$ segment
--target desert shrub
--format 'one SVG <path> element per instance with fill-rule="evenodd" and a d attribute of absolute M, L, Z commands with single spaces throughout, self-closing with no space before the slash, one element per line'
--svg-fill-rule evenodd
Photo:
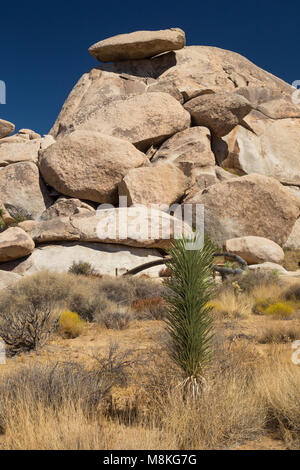
<path fill-rule="evenodd" d="M 282 282 L 278 275 L 275 271 L 265 271 L 267 272 L 250 270 L 242 274 L 234 276 L 229 276 L 219 287 L 217 293 L 219 294 L 225 290 L 229 290 L 234 291 L 238 293 L 239 289 L 243 292 L 249 294 L 258 287 L 263 286 L 274 285 L 281 286 Z M 239 286 L 238 290 L 237 286 Z"/>
<path fill-rule="evenodd" d="M 132 319 L 132 315 L 130 311 L 128 309 L 116 306 L 112 311 L 108 311 L 103 314 L 101 318 L 102 321 L 106 328 L 111 329 L 122 330 L 128 328 L 129 325 Z"/>
<path fill-rule="evenodd" d="M 87 369 L 80 363 L 69 362 L 38 364 L 23 367 L 14 373 L 0 378 L 0 415 L 5 417 L 5 410 L 9 405 L 13 406 L 19 403 L 21 408 L 30 407 L 33 414 L 38 404 L 42 404 L 45 408 L 52 408 L 58 411 L 69 402 L 73 402 L 75 406 L 80 407 L 89 414 L 94 413 L 100 404 L 107 405 L 106 401 L 113 386 L 125 386 L 128 380 L 127 369 L 133 363 L 128 359 L 127 353 L 119 354 L 117 345 L 112 344 L 105 356 L 94 356 L 94 364 L 92 368 Z"/>
<path fill-rule="evenodd" d="M 287 318 L 291 317 L 295 312 L 294 308 L 290 305 L 286 303 L 282 302 L 277 302 L 268 306 L 265 310 L 265 314 L 268 315 L 284 319 Z"/>
<path fill-rule="evenodd" d="M 271 299 L 259 298 L 257 298 L 252 308 L 252 312 L 255 314 L 260 315 L 264 315 L 266 311 L 267 308 L 272 304 L 272 300 Z"/>
<path fill-rule="evenodd" d="M 264 328 L 258 338 L 258 342 L 262 344 L 274 344 L 287 343 L 292 342 L 300 338 L 300 328 L 296 326 L 286 326 L 281 324 L 279 325 L 269 325 Z"/>
<path fill-rule="evenodd" d="M 24 352 L 40 348 L 45 344 L 57 328 L 58 321 L 54 316 L 52 310 L 46 304 L 42 307 L 36 308 L 37 307 L 27 305 L 23 307 L 20 306 L 18 310 L 1 312 L 0 315 L 0 335 L 8 347 L 6 351 L 8 356 L 12 356 Z"/>
<path fill-rule="evenodd" d="M 133 310 L 137 319 L 142 320 L 146 320 L 150 319 L 157 320 L 161 320 L 165 318 L 167 313 L 167 305 L 163 298 L 156 296 L 158 297 L 153 297 L 137 300 L 133 302 L 132 307 Z"/>
<path fill-rule="evenodd" d="M 292 285 L 284 291 L 284 296 L 286 300 L 291 301 L 296 301 L 296 302 L 300 301 L 300 284 L 294 284 Z"/>
<path fill-rule="evenodd" d="M 62 311 L 59 322 L 59 331 L 62 336 L 69 338 L 75 338 L 79 336 L 83 331 L 85 324 L 83 320 L 81 319 L 77 313 L 67 310 L 63 312 Z"/>
<path fill-rule="evenodd" d="M 90 263 L 82 261 L 76 262 L 74 261 L 70 267 L 69 269 L 69 273 L 79 275 L 89 276 L 94 274 L 95 273 L 94 269 Z"/>

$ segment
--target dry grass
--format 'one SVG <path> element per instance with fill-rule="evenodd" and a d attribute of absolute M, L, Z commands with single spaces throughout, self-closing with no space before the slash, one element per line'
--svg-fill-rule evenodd
<path fill-rule="evenodd" d="M 86 449 L 210 449 L 233 448 L 271 434 L 278 436 L 287 448 L 300 449 L 300 367 L 292 363 L 290 342 L 300 338 L 299 320 L 273 320 L 250 313 L 257 298 L 284 298 L 284 289 L 276 283 L 259 284 L 241 291 L 230 287 L 221 290 L 215 303 L 215 311 L 218 318 L 212 360 L 205 370 L 206 385 L 199 400 L 195 401 L 184 395 L 181 387 L 182 377 L 167 355 L 168 338 L 160 320 L 143 321 L 132 320 L 126 329 L 106 329 L 103 325 L 104 312 L 112 312 L 111 307 L 125 312 L 132 304 L 132 291 L 136 302 L 144 308 L 160 293 L 161 285 L 147 279 L 120 280 L 111 278 L 93 279 L 69 274 L 54 276 L 45 274 L 23 281 L 5 294 L 0 305 L 13 305 L 20 294 L 22 302 L 34 302 L 38 306 L 41 298 L 55 300 L 55 305 L 70 304 L 70 299 L 74 302 L 76 292 L 82 296 L 80 305 L 84 308 L 86 302 L 92 316 L 99 314 L 99 325 L 88 324 L 83 335 L 74 339 L 53 338 L 50 347 L 58 347 L 56 355 L 46 356 L 34 354 L 8 359 L 8 364 L 0 368 L 0 430 L 3 434 L 0 438 L 0 449 L 49 449 L 53 450 Z M 119 340 L 123 353 L 110 349 L 108 356 L 102 353 L 114 339 Z M 228 323 L 234 332 L 248 331 L 256 332 L 249 341 L 248 335 L 236 334 L 233 341 L 226 329 Z M 75 345 L 82 353 L 74 363 Z M 91 351 L 102 352 L 95 360 Z M 93 299 L 100 298 L 98 305 Z"/>

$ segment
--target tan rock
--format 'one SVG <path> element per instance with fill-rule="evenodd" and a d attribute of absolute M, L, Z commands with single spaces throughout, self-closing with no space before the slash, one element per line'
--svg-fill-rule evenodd
<path fill-rule="evenodd" d="M 169 94 L 178 101 L 182 104 L 184 101 L 183 95 L 182 94 L 179 90 L 175 83 L 168 81 L 156 81 L 156 82 L 149 85 L 147 89 L 147 92 L 161 92 Z"/>
<path fill-rule="evenodd" d="M 116 100 L 134 94 L 140 94 L 145 92 L 147 88 L 145 79 L 131 75 L 113 73 L 95 68 L 88 73 L 84 74 L 75 86 L 69 95 L 50 133 L 55 137 L 59 135 L 62 136 L 69 132 L 68 129 L 73 129 L 74 122 L 80 124 L 89 120 L 93 115 L 97 113 L 100 107 L 104 106 L 112 100 Z"/>
<path fill-rule="evenodd" d="M 243 119 L 252 109 L 250 103 L 242 96 L 234 93 L 222 92 L 224 93 L 208 94 L 199 96 L 185 103 L 184 108 L 189 111 L 192 117 L 192 122 L 197 125 L 209 128 L 216 136 L 221 137 L 227 134 L 236 126 L 241 123 Z"/>
<path fill-rule="evenodd" d="M 15 128 L 14 124 L 13 124 L 10 122 L 0 119 L 0 139 L 4 138 L 8 136 L 14 132 Z"/>
<path fill-rule="evenodd" d="M 35 246 L 34 242 L 31 238 L 26 232 L 21 229 L 17 227 L 9 228 L 0 234 L 0 262 L 4 262 L 21 258 L 26 256 L 32 252 Z"/>
<path fill-rule="evenodd" d="M 40 220 L 49 220 L 55 217 L 69 217 L 76 214 L 94 214 L 95 210 L 92 206 L 78 199 L 72 198 L 67 198 L 61 197 L 50 207 L 41 215 Z"/>
<path fill-rule="evenodd" d="M 172 162 L 182 166 L 183 169 L 185 164 L 189 162 L 192 164 L 191 168 L 196 167 L 207 167 L 215 165 L 215 158 L 210 145 L 211 139 L 209 130 L 204 127 L 192 127 L 177 133 L 162 144 L 151 160 L 153 162 Z"/>
<path fill-rule="evenodd" d="M 17 134 L 17 135 L 24 136 L 28 136 L 29 138 L 29 140 L 39 139 L 41 138 L 40 134 L 39 134 L 34 131 L 30 129 L 20 129 Z"/>
<path fill-rule="evenodd" d="M 103 203 L 115 203 L 117 199 L 117 186 L 124 176 L 130 169 L 148 163 L 148 159 L 129 142 L 96 132 L 88 131 L 76 131 L 70 135 L 61 139 L 41 153 L 40 164 L 40 169 L 45 181 L 59 192 L 68 196 Z"/>
<path fill-rule="evenodd" d="M 15 273 L 7 271 L 0 270 L 0 290 L 8 287 L 17 282 L 21 279 L 21 276 Z"/>
<path fill-rule="evenodd" d="M 262 237 L 252 236 L 245 236 L 247 237 L 234 238 L 226 241 L 224 245 L 224 249 L 226 252 L 230 252 L 237 255 L 241 257 L 249 264 L 257 264 L 265 262 L 270 262 L 280 264 L 284 261 L 284 252 L 281 247 L 271 240 Z"/>
<path fill-rule="evenodd" d="M 110 101 L 105 105 L 101 106 L 93 113 L 81 107 L 80 110 L 74 117 L 68 128 L 63 129 L 65 135 L 77 129 L 101 132 L 103 134 L 126 140 L 132 143 L 139 149 L 143 151 L 148 149 L 153 144 L 158 144 L 175 133 L 189 127 L 190 123 L 190 116 L 188 112 L 184 110 L 178 101 L 168 94 L 164 93 L 153 92 L 135 95 Z M 61 132 L 59 136 L 64 135 Z"/>
<path fill-rule="evenodd" d="M 5 166 L 14 163 L 22 162 L 26 161 L 30 162 L 37 163 L 38 159 L 38 152 L 40 148 L 41 139 L 34 139 L 36 140 L 31 140 L 15 143 L 7 141 L 6 143 L 1 143 L 0 148 L 0 166 Z"/>
<path fill-rule="evenodd" d="M 288 238 L 299 215 L 300 208 L 299 199 L 273 178 L 255 174 L 251 175 L 235 178 L 231 180 L 216 184 L 186 199 L 184 203 L 204 205 L 205 223 L 205 230 L 212 238 L 216 242 L 221 245 L 228 239 L 253 235 L 270 239 L 282 246 Z"/>
<path fill-rule="evenodd" d="M 144 206 L 127 207 L 98 210 L 96 215 L 78 215 L 70 217 L 57 217 L 50 220 L 38 222 L 31 224 L 24 222 L 18 225 L 24 229 L 33 238 L 36 243 L 43 243 L 57 241 L 70 241 L 91 242 L 120 244 L 129 246 L 153 248 L 167 248 L 172 240 L 175 236 L 179 237 L 184 233 L 191 236 L 192 232 L 191 227 L 185 224 L 180 220 L 162 211 L 148 208 Z"/>
<path fill-rule="evenodd" d="M 268 176 L 271 176 L 286 184 L 300 185 L 300 162 L 299 158 L 300 148 L 300 119 L 292 118 L 279 119 L 277 120 L 267 119 L 256 111 L 245 119 L 247 123 L 255 132 L 255 133 L 241 126 L 237 126 L 233 131 L 224 138 L 228 147 L 228 157 L 222 162 L 222 166 L 230 167 L 242 170 L 245 174 L 258 173 Z"/>
<path fill-rule="evenodd" d="M 300 249 L 300 219 L 297 219 L 290 234 L 288 238 L 283 246 L 283 248 L 288 249 Z"/>
<path fill-rule="evenodd" d="M 249 269 L 253 271 L 268 272 L 276 272 L 281 275 L 288 275 L 289 273 L 288 271 L 284 269 L 281 265 L 271 262 L 265 262 L 263 263 L 250 265 L 249 268 Z"/>
<path fill-rule="evenodd" d="M 0 199 L 12 217 L 22 214 L 25 217 L 34 219 L 39 217 L 45 209 L 51 205 L 52 201 L 43 182 L 40 177 L 38 168 L 33 162 L 21 162 L 19 163 L 12 164 L 0 169 Z"/>
<path fill-rule="evenodd" d="M 1 217 L 5 225 L 9 225 L 10 223 L 14 222 L 14 219 L 9 213 L 6 209 L 3 203 L 0 200 L 0 205 Z"/>
<path fill-rule="evenodd" d="M 162 255 L 158 250 L 146 248 L 136 248 L 116 244 L 88 243 L 74 243 L 53 244 L 37 247 L 27 259 L 8 263 L 1 265 L 2 268 L 12 270 L 12 272 L 23 276 L 31 275 L 40 271 L 67 272 L 74 262 L 78 263 L 82 261 L 90 263 L 98 274 L 115 276 L 124 274 L 127 271 L 145 263 L 162 259 Z M 145 270 L 142 274 L 147 274 L 152 277 L 157 277 L 161 269 L 161 265 Z"/>
<path fill-rule="evenodd" d="M 150 204 L 156 204 L 168 206 L 178 201 L 184 194 L 187 184 L 187 179 L 182 171 L 173 164 L 167 164 L 154 165 L 147 167 L 143 167 L 130 170 L 119 184 L 119 196 L 126 196 L 128 205 L 141 204 L 147 205 Z"/>
<path fill-rule="evenodd" d="M 171 28 L 173 29 L 154 31 L 139 31 L 127 34 L 121 34 L 101 41 L 91 46 L 89 49 L 90 54 L 98 60 L 104 62 L 111 62 L 123 60 L 141 59 L 154 56 L 161 53 L 168 51 L 180 49 L 185 46 L 185 34 L 180 28 Z"/>

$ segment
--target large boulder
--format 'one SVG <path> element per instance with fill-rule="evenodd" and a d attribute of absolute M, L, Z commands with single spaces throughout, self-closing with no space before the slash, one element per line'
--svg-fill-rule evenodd
<path fill-rule="evenodd" d="M 106 62 L 113 62 L 122 60 L 141 59 L 151 57 L 164 52 L 180 49 L 185 46 L 185 32 L 178 28 L 171 28 L 171 29 L 155 31 L 138 31 L 127 34 L 122 34 L 105 39 L 91 46 L 89 49 L 90 54 L 99 61 Z"/>
<path fill-rule="evenodd" d="M 204 127 L 192 127 L 177 133 L 164 142 L 155 153 L 151 160 L 153 162 L 170 162 L 175 163 L 180 166 L 184 170 L 186 166 L 195 167 L 208 167 L 216 165 L 214 155 L 211 149 L 211 138 L 209 130 Z"/>
<path fill-rule="evenodd" d="M 224 155 L 222 166 L 242 170 L 245 174 L 258 173 L 268 176 L 271 176 L 286 184 L 296 185 L 300 185 L 300 162 L 299 158 L 300 150 L 300 119 L 295 118 L 275 119 L 268 118 L 259 112 L 255 111 L 245 119 L 250 128 L 238 126 L 229 134 L 223 139 L 227 144 Z"/>
<path fill-rule="evenodd" d="M 175 164 L 184 172 L 186 176 L 190 178 L 189 185 L 191 188 L 204 189 L 212 184 L 216 184 L 217 180 L 215 169 L 215 158 L 211 148 L 211 138 L 210 131 L 204 127 L 192 127 L 176 134 L 163 143 L 151 159 L 152 163 L 169 162 Z"/>
<path fill-rule="evenodd" d="M 226 241 L 223 248 L 226 252 L 230 252 L 237 255 L 241 257 L 249 264 L 257 264 L 265 262 L 271 262 L 279 264 L 283 263 L 284 257 L 284 252 L 281 247 L 271 240 L 262 237 L 252 236 L 245 236 L 247 237 L 234 238 Z"/>
<path fill-rule="evenodd" d="M 40 164 L 40 169 L 45 181 L 59 192 L 68 196 L 103 203 L 117 203 L 117 186 L 127 172 L 132 168 L 138 167 L 148 163 L 148 158 L 129 142 L 96 132 L 88 131 L 76 131 L 70 135 L 60 140 L 41 153 Z"/>
<path fill-rule="evenodd" d="M 181 105 L 178 101 L 169 94 L 157 92 L 118 97 L 120 99 L 110 100 L 91 112 L 90 107 L 85 108 L 80 106 L 76 114 L 71 117 L 71 121 L 68 116 L 63 126 L 60 126 L 58 137 L 69 134 L 75 130 L 97 131 L 110 136 L 129 141 L 133 144 L 140 150 L 144 151 L 148 149 L 151 145 L 160 143 L 170 136 L 190 126 L 190 115 Z"/>
<path fill-rule="evenodd" d="M 4 262 L 21 258 L 26 256 L 30 254 L 33 250 L 35 246 L 34 242 L 31 238 L 25 231 L 18 227 L 11 227 L 6 230 L 0 234 L 0 262 Z"/>
<path fill-rule="evenodd" d="M 162 206 L 168 206 L 179 201 L 185 193 L 187 183 L 187 179 L 182 171 L 173 164 L 168 163 L 164 164 L 154 165 L 147 167 L 143 167 L 130 170 L 119 185 L 119 196 L 126 196 L 128 205 L 141 204 L 147 205 L 154 204 Z"/>
<path fill-rule="evenodd" d="M 39 174 L 39 170 L 35 164 L 31 162 L 22 162 L 18 163 L 12 164 L 0 169 L 0 199 L 12 217 L 20 215 L 24 216 L 30 219 L 36 219 L 51 205 L 52 201 L 48 194 L 47 190 Z"/>
<path fill-rule="evenodd" d="M 236 53 L 209 46 L 190 46 L 179 50 L 170 52 L 148 59 L 130 60 L 104 64 L 84 74 L 75 86 L 66 101 L 60 114 L 51 131 L 53 137 L 62 136 L 91 120 L 92 127 L 97 119 L 98 112 L 102 116 L 101 108 L 111 106 L 111 100 L 125 99 L 133 94 L 142 94 L 153 95 L 145 92 L 150 89 L 156 88 L 174 96 L 174 88 L 178 89 L 185 101 L 206 94 L 226 91 L 234 93 L 238 90 L 253 87 L 265 90 L 260 98 L 255 101 L 252 96 L 245 96 L 254 108 L 263 104 L 265 110 L 274 104 L 274 95 L 279 90 L 281 102 L 276 104 L 277 108 L 276 115 L 282 118 L 291 117 L 291 95 L 296 90 L 283 81 L 258 67 L 242 56 Z M 158 117 L 158 121 L 165 120 L 165 116 Z M 142 122 L 141 116 L 139 111 L 138 121 Z M 125 119 L 132 118 L 128 112 Z M 122 114 L 118 106 L 118 114 Z M 138 100 L 136 108 L 145 106 L 138 106 Z"/>
<path fill-rule="evenodd" d="M 58 241 L 70 241 L 95 242 L 121 244 L 138 247 L 161 248 L 167 248 L 170 244 L 172 239 L 180 237 L 184 234 L 191 235 L 192 231 L 191 227 L 180 220 L 162 211 L 152 208 L 148 208 L 144 206 L 137 206 L 135 207 L 124 207 L 98 210 L 96 215 L 77 215 L 70 217 L 57 217 L 50 220 L 38 222 L 34 221 L 26 221 L 19 224 L 19 227 L 26 231 L 36 243 L 44 243 Z"/>
<path fill-rule="evenodd" d="M 204 126 L 210 129 L 217 137 L 221 137 L 227 134 L 235 127 L 242 122 L 244 117 L 252 110 L 251 105 L 246 98 L 238 94 L 223 92 L 224 93 L 208 94 L 199 96 L 185 103 L 184 108 L 189 111 L 192 117 L 192 121 L 195 125 Z"/>
<path fill-rule="evenodd" d="M 11 123 L 11 122 L 1 119 L 0 120 L 0 139 L 4 138 L 8 136 L 14 132 L 15 128 L 14 124 Z"/>
<path fill-rule="evenodd" d="M 270 239 L 282 246 L 289 236 L 300 213 L 300 204 L 299 199 L 273 178 L 255 174 L 247 176 L 238 177 L 231 180 L 218 183 L 187 198 L 183 203 L 204 205 L 205 225 L 205 230 L 215 242 L 221 245 L 228 239 L 253 235 Z"/>
<path fill-rule="evenodd" d="M 142 264 L 162 259 L 162 255 L 159 251 L 154 249 L 127 247 L 123 245 L 94 243 L 64 243 L 62 244 L 54 244 L 37 247 L 33 252 L 26 260 L 18 261 L 2 264 L 1 268 L 23 276 L 30 275 L 45 270 L 59 272 L 67 272 L 74 262 L 78 263 L 83 261 L 90 263 L 97 273 L 112 276 L 124 274 L 125 272 Z M 157 277 L 162 266 L 160 265 L 144 270 L 142 274 L 147 274 L 153 277 Z"/>

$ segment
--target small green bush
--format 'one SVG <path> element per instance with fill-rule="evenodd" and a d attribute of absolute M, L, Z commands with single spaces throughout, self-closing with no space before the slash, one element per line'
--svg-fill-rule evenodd
<path fill-rule="evenodd" d="M 76 262 L 74 261 L 70 267 L 69 269 L 69 273 L 75 274 L 78 275 L 90 276 L 96 273 L 95 272 L 95 271 L 91 264 L 87 262 L 82 261 Z"/>

